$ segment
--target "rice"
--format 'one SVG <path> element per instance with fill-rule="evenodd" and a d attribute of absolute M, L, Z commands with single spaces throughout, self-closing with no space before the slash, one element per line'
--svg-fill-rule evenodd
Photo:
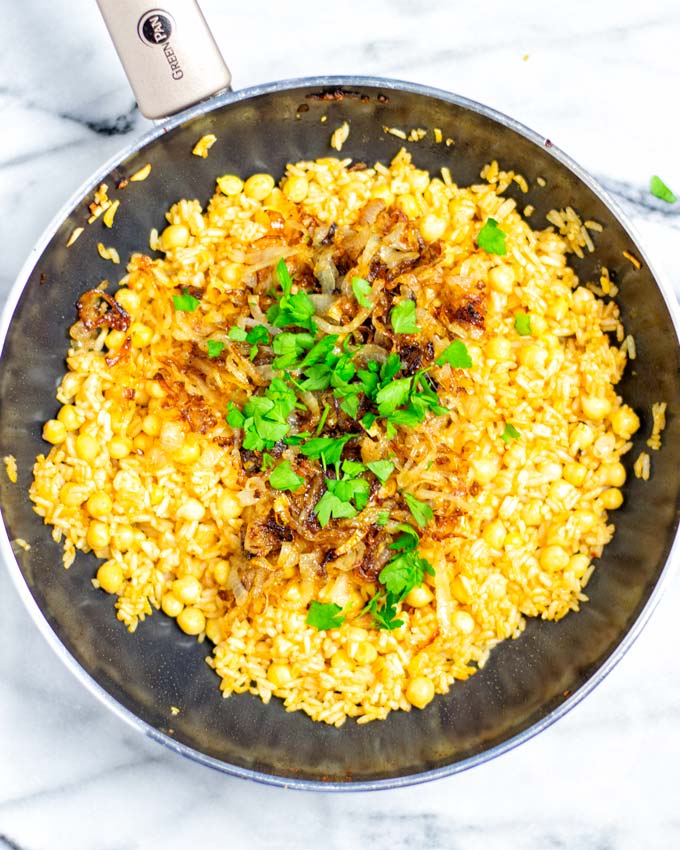
<path fill-rule="evenodd" d="M 492 163 L 483 170 L 484 182 L 464 189 L 416 168 L 404 150 L 390 164 L 352 170 L 351 161 L 329 158 L 289 165 L 279 185 L 220 178 L 235 194 L 217 191 L 204 210 L 198 201 L 180 200 L 167 212 L 168 230 L 151 236 L 151 245 L 166 251 L 162 260 L 133 254 L 115 297 L 131 324 L 93 328 L 77 321 L 57 399 L 63 407 L 43 431 L 52 448 L 36 460 L 30 496 L 71 566 L 77 551 L 93 552 L 100 562 L 92 584 L 114 597 L 117 617 L 132 631 L 157 609 L 176 619 L 183 630 L 215 645 L 208 660 L 224 696 L 249 692 L 338 727 L 350 716 L 363 723 L 423 704 L 481 669 L 497 642 L 521 636 L 528 616 L 557 621 L 586 602 L 584 587 L 613 532 L 608 513 L 620 505 L 625 471 L 620 462 L 640 421 L 615 391 L 633 344 L 611 345 L 609 332 L 626 339 L 616 306 L 580 284 L 567 259 L 593 244 L 574 209 L 551 211 L 547 230 L 532 230 L 503 192 L 514 181 L 524 190 L 524 179 Z M 373 203 L 397 223 L 389 238 L 412 229 L 435 260 L 385 280 L 358 261 L 356 274 L 372 275 L 374 300 L 414 296 L 421 332 L 438 354 L 452 337 L 463 339 L 474 365 L 464 370 L 446 364 L 435 371 L 440 401 L 449 411 L 387 440 L 372 430 L 360 442 L 363 460 L 379 449 L 392 455 L 396 471 L 356 520 L 338 524 L 332 558 L 321 565 L 319 549 L 293 536 L 264 554 L 247 553 L 244 542 L 264 504 L 284 532 L 295 522 L 290 495 L 272 489 L 223 416 L 227 401 L 258 393 L 268 369 L 231 342 L 226 330 L 264 324 L 274 265 L 281 256 L 303 276 L 314 239 L 323 258 L 323 234 L 360 230 Z M 431 504 L 435 520 L 420 532 L 420 552 L 434 567 L 417 602 L 401 604 L 401 628 L 377 630 L 362 609 L 376 587 L 357 572 L 358 557 L 369 558 L 381 500 L 393 505 L 404 490 Z M 350 294 L 333 297 L 332 287 L 319 300 L 319 327 L 338 327 L 348 339 L 366 318 Z M 341 627 L 321 631 L 306 623 L 311 600 L 337 603 L 348 615 Z M 457 287 L 483 306 L 483 324 L 446 319 Z M 507 236 L 507 254 L 490 255 L 476 245 L 481 224 L 493 216 Z M 199 355 L 208 339 L 223 345 L 216 361 Z M 322 415 L 313 392 L 303 398 L 316 425 Z M 195 311 L 178 312 L 173 296 L 198 300 Z M 528 316 L 530 334 L 517 333 L 516 313 Z M 503 437 L 509 423 L 519 436 Z M 636 475 L 649 471 L 638 458 Z"/>

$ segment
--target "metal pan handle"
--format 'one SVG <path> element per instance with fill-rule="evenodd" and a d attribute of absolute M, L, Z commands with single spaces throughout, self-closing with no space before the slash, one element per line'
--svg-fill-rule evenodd
<path fill-rule="evenodd" d="M 154 7 L 151 0 L 96 0 L 131 85 L 141 112 L 148 118 L 155 119 L 169 116 L 230 87 L 231 75 L 196 0 L 161 0 L 162 6 Z"/>

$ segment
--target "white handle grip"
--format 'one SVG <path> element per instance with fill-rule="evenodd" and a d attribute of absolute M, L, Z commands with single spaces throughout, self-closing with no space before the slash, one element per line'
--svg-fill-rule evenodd
<path fill-rule="evenodd" d="M 133 90 L 141 112 L 147 117 L 154 119 L 168 116 L 230 87 L 231 76 L 199 7 L 196 0 L 160 0 L 163 6 L 152 6 L 153 0 L 96 0 L 100 9 Z"/>

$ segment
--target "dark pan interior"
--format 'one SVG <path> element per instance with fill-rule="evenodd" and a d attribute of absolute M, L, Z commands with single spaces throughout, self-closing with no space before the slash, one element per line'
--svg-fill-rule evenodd
<path fill-rule="evenodd" d="M 64 247 L 72 228 L 87 218 L 85 198 L 61 225 L 32 272 L 11 323 L 0 366 L 0 453 L 16 455 L 20 478 L 16 486 L 0 475 L 0 493 L 8 537 L 28 539 L 32 548 L 17 555 L 27 585 L 58 638 L 89 675 L 118 702 L 154 728 L 197 751 L 232 766 L 286 779 L 346 782 L 391 780 L 463 762 L 520 734 L 552 712 L 591 677 L 615 651 L 645 605 L 665 563 L 677 526 L 680 459 L 678 345 L 669 312 L 648 268 L 636 271 L 621 252 L 635 249 L 631 238 L 598 196 L 542 146 L 487 117 L 455 103 L 418 92 L 364 87 L 363 98 L 317 99 L 318 87 L 270 92 L 223 105 L 172 130 L 115 168 L 106 181 L 122 203 L 113 230 L 104 231 L 100 221 L 88 228 L 71 250 Z M 40 436 L 42 422 L 56 413 L 55 388 L 63 373 L 68 328 L 75 318 L 75 301 L 81 292 L 124 271 L 97 257 L 96 242 L 117 246 L 124 263 L 131 251 L 146 250 L 149 229 L 163 226 L 163 212 L 180 197 L 209 199 L 218 174 L 270 171 L 278 178 L 287 162 L 330 155 L 329 133 L 346 119 L 352 130 L 341 154 L 363 162 L 388 161 L 403 144 L 382 126 L 438 128 L 456 141 L 452 148 L 429 139 L 409 146 L 418 166 L 435 172 L 446 164 L 458 184 L 475 182 L 484 163 L 494 159 L 525 174 L 531 189 L 524 195 L 516 185 L 508 193 L 536 209 L 531 221 L 540 228 L 549 208 L 569 206 L 606 227 L 596 238 L 597 252 L 575 265 L 582 278 L 596 279 L 602 263 L 615 273 L 626 325 L 636 338 L 638 355 L 620 389 L 642 417 L 643 426 L 629 459 L 625 506 L 614 516 L 618 530 L 588 587 L 590 603 L 558 623 L 531 621 L 523 637 L 497 646 L 483 671 L 434 700 L 426 710 L 392 714 L 385 722 L 330 728 L 299 713 L 287 714 L 275 698 L 268 707 L 249 695 L 222 700 L 217 679 L 203 661 L 208 651 L 161 614 L 148 618 L 132 636 L 115 618 L 111 598 L 92 589 L 90 581 L 97 567 L 94 558 L 80 555 L 69 572 L 60 567 L 60 550 L 32 510 L 27 495 L 33 459 L 47 448 Z M 653 480 L 647 484 L 634 478 L 630 468 L 650 431 L 652 402 L 666 400 L 670 411 L 662 449 L 653 455 Z M 205 160 L 190 155 L 194 142 L 205 132 L 214 132 L 219 140 Z M 117 192 L 112 187 L 148 161 L 153 165 L 149 179 Z M 535 183 L 540 175 L 548 182 L 545 189 Z M 170 706 L 182 709 L 172 717 Z"/>

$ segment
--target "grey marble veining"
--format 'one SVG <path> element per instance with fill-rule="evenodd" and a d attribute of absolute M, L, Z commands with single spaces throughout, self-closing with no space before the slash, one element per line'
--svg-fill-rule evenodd
<path fill-rule="evenodd" d="M 305 848 L 395 850 L 550 850 L 632 850 L 680 847 L 680 667 L 677 636 L 680 578 L 676 571 L 651 622 L 631 651 L 601 686 L 563 720 L 522 747 L 466 774 L 411 789 L 360 795 L 294 793 L 234 780 L 179 758 L 127 728 L 72 679 L 33 626 L 4 570 L 0 572 L 0 850 L 136 850 L 149 847 Z M 456 91 L 500 109 L 547 135 L 601 180 L 631 218 L 657 268 L 680 293 L 680 273 L 676 262 L 680 211 L 649 196 L 649 176 L 656 172 L 678 191 L 680 184 L 677 42 L 680 36 L 680 7 L 675 0 L 576 2 L 560 5 L 528 0 L 460 4 L 444 0 L 379 0 L 324 7 L 313 1 L 238 6 L 206 0 L 202 4 L 240 87 L 272 79 L 322 73 L 360 73 L 393 76 Z M 50 218 L 84 179 L 119 149 L 136 139 L 151 125 L 139 115 L 93 2 L 4 1 L 0 78 L 0 298 L 4 299 L 19 267 Z"/>

